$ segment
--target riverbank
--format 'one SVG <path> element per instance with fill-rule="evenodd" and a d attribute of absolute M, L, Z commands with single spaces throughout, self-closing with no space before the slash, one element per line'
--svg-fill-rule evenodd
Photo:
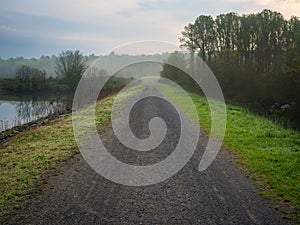
<path fill-rule="evenodd" d="M 47 125 L 50 121 L 67 116 L 68 116 L 71 114 L 71 110 L 65 110 L 65 111 L 47 116 L 31 122 L 18 126 L 16 126 L 12 128 L 1 132 L 0 135 L 0 148 L 3 147 L 4 144 L 11 140 L 13 137 L 22 132 L 30 130 L 38 127 Z"/>
<path fill-rule="evenodd" d="M 35 185 L 43 175 L 56 168 L 58 164 L 71 158 L 78 153 L 77 146 L 73 135 L 72 122 L 72 117 L 68 114 L 61 114 L 52 120 L 48 118 L 19 129 L 25 129 L 21 132 L 10 130 L 11 135 L 3 145 L 0 150 L 0 209 L 2 216 L 10 212 L 19 207 L 20 202 L 33 193 L 37 192 Z M 111 108 L 113 103 L 114 95 L 106 98 L 99 101 L 96 106 L 96 122 L 99 127 L 109 122 Z"/>

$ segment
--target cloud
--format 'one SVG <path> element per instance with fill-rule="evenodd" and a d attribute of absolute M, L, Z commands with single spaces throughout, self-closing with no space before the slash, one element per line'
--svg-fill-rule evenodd
<path fill-rule="evenodd" d="M 240 10 L 244 13 L 248 13 L 259 12 L 263 10 L 264 9 L 270 9 L 281 13 L 286 17 L 284 18 L 288 19 L 292 16 L 295 16 L 300 17 L 300 0 L 250 0 L 223 0 L 229 3 L 240 2 L 244 2 L 246 7 L 244 7 L 244 10 Z"/>
<path fill-rule="evenodd" d="M 287 18 L 291 17 L 292 16 L 300 16 L 300 1 L 298 0 L 255 0 L 256 4 L 261 6 L 267 8 L 280 12 Z"/>
<path fill-rule="evenodd" d="M 0 25 L 0 30 L 10 32 L 15 32 L 18 30 L 15 28 L 4 25 Z"/>
<path fill-rule="evenodd" d="M 178 44 L 178 38 L 183 27 L 188 23 L 194 21 L 196 17 L 202 14 L 215 16 L 222 13 L 233 12 L 243 13 L 258 12 L 265 8 L 269 8 L 281 12 L 287 17 L 294 15 L 299 15 L 300 11 L 299 4 L 299 0 L 212 0 L 187 0 L 92 0 L 87 1 L 83 0 L 28 0 L 21 2 L 18 0 L 2 0 L 0 10 L 0 33 L 5 43 L 5 51 L 0 51 L 0 57 L 11 56 L 19 51 L 18 55 L 23 55 L 29 48 L 31 53 L 36 49 L 36 54 L 40 54 L 42 50 L 49 49 L 49 46 L 56 51 L 58 49 L 77 48 L 87 53 L 100 53 L 127 42 L 145 40 L 160 40 L 167 41 Z M 11 45 L 8 44 L 11 39 Z M 17 42 L 17 48 L 14 46 Z"/>
<path fill-rule="evenodd" d="M 14 0 L 2 5 L 0 20 L 17 27 L 18 32 L 12 33 L 7 31 L 5 35 L 12 36 L 16 38 L 29 38 L 50 43 L 55 42 L 66 47 L 76 45 L 84 51 L 92 51 L 107 50 L 121 44 L 132 41 L 159 39 L 172 42 L 177 42 L 178 35 L 185 22 L 179 21 L 173 17 L 171 11 L 165 11 L 160 5 L 158 8 L 157 4 L 166 5 L 170 0 L 159 1 L 155 0 L 145 2 L 133 0 L 119 1 L 104 1 L 100 4 L 98 3 L 102 1 L 88 1 L 86 4 L 79 0 L 73 1 L 64 1 L 63 4 L 59 1 L 42 1 L 28 1 L 25 7 L 22 5 L 14 4 Z"/>
<path fill-rule="evenodd" d="M 38 16 L 42 16 L 53 17 L 65 20 L 80 21 L 84 21 L 101 16 L 105 16 L 112 15 L 121 10 L 130 10 L 136 7 L 136 0 L 113 0 L 107 1 L 91 0 L 87 1 L 81 0 L 66 0 L 62 1 L 58 0 L 27 0 L 25 5 L 21 3 L 17 0 L 12 0 L 8 1 L 4 1 L 2 4 L 2 9 L 9 10 L 15 12 L 34 15 Z"/>

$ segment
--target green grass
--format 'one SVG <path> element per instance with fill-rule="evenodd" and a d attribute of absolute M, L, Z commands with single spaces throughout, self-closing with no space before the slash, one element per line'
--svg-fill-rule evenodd
<path fill-rule="evenodd" d="M 227 105 L 227 127 L 224 142 L 225 146 L 238 156 L 238 161 L 242 167 L 250 171 L 251 177 L 256 180 L 261 189 L 261 193 L 266 196 L 284 202 L 293 208 L 297 218 L 300 222 L 300 133 L 296 131 L 284 128 L 265 118 L 257 116 L 243 108 L 229 105 Z M 207 133 L 210 134 L 211 116 L 208 103 L 206 98 L 193 94 L 190 94 L 198 112 L 200 125 L 204 127 Z M 168 96 L 175 99 L 175 104 L 182 105 L 181 95 L 176 95 L 176 91 L 166 88 L 159 88 Z"/>
<path fill-rule="evenodd" d="M 252 114 L 243 108 L 227 105 L 227 128 L 224 141 L 224 145 L 234 152 L 238 157 L 238 161 L 243 167 L 250 171 L 252 177 L 258 181 L 264 195 L 285 202 L 295 208 L 297 218 L 300 220 L 300 138 L 299 132 L 286 129 L 264 118 Z M 26 196 L 34 191 L 34 185 L 39 177 L 56 167 L 58 163 L 66 160 L 77 153 L 77 147 L 73 136 L 71 116 L 51 121 L 48 125 L 33 130 L 24 132 L 19 134 L 12 139 L 9 144 L 0 150 L 0 208 L 1 212 L 9 205 L 18 206 L 18 202 Z M 211 120 L 209 107 L 206 99 L 197 95 L 190 94 L 198 112 L 201 126 L 205 128 L 208 134 L 210 131 L 210 124 Z M 108 122 L 110 118 L 111 109 L 114 97 L 109 97 L 98 103 L 96 109 L 96 124 L 100 126 Z M 158 86 L 163 93 L 170 97 L 181 107 L 183 111 L 188 110 L 185 106 L 185 100 L 172 91 L 170 88 L 161 88 L 160 83 Z M 140 86 L 123 96 L 125 100 L 130 97 L 140 89 Z"/>
<path fill-rule="evenodd" d="M 46 126 L 42 126 L 35 129 L 22 132 L 11 139 L 4 147 L 0 149 L 0 216 L 10 212 L 12 208 L 17 208 L 20 202 L 24 197 L 37 191 L 36 184 L 40 177 L 47 174 L 61 162 L 65 161 L 72 157 L 78 153 L 77 147 L 73 132 L 72 121 L 72 116 L 70 115 L 65 117 L 51 121 Z M 110 122 L 111 111 L 116 95 L 112 95 L 96 103 L 95 123 L 98 128 Z M 142 89 L 143 85 L 138 85 L 122 93 L 119 97 L 124 103 Z M 5 133 L 9 134 L 9 130 Z"/>
<path fill-rule="evenodd" d="M 296 131 L 286 129 L 264 118 L 254 115 L 243 108 L 227 105 L 227 127 L 224 142 L 225 146 L 234 151 L 240 158 L 242 163 L 248 167 L 254 175 L 253 177 L 262 182 L 261 185 L 265 187 L 264 194 L 274 197 L 286 202 L 290 202 L 295 206 L 297 210 L 300 210 L 300 134 Z M 191 95 L 201 119 L 200 120 L 201 124 L 209 131 L 210 125 L 210 114 L 206 99 L 195 95 Z"/>
<path fill-rule="evenodd" d="M 28 195 L 36 191 L 35 184 L 39 178 L 53 169 L 61 162 L 66 160 L 78 153 L 77 146 L 73 135 L 72 122 L 72 118 L 71 115 L 66 117 L 54 120 L 50 122 L 45 126 L 39 127 L 33 130 L 28 130 L 17 135 L 4 146 L 0 151 L 0 216 L 11 210 L 8 209 L 17 207 L 19 204 L 18 202 Z M 96 121 L 97 127 L 109 122 L 112 104 L 115 96 L 112 96 L 99 101 L 96 106 Z"/>

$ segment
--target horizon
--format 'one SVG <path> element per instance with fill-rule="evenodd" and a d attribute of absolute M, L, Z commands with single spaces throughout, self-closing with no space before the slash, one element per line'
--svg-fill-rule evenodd
<path fill-rule="evenodd" d="M 0 57 L 0 60 L 5 60 L 16 59 L 21 58 L 19 59 L 31 60 L 35 59 L 37 60 L 48 57 L 51 59 L 53 57 L 59 57 L 59 53 L 55 55 L 56 54 L 50 55 L 43 55 L 36 57 L 29 57 L 17 56 L 13 57 L 5 58 Z M 152 56 L 159 55 L 170 54 L 173 52 L 160 52 L 162 53 L 144 54 L 145 53 L 137 54 L 132 54 L 122 53 L 120 54 L 114 53 L 114 55 L 123 56 Z M 110 54 L 102 54 L 98 55 L 94 53 L 88 54 L 84 54 L 78 49 L 76 49 L 80 51 L 84 57 L 99 57 L 110 56 Z M 71 51 L 75 51 L 75 49 L 74 50 L 72 49 Z"/>

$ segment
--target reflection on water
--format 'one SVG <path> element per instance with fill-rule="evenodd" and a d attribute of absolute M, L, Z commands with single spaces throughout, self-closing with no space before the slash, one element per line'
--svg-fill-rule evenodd
<path fill-rule="evenodd" d="M 19 98 L 10 96 L 9 98 L 0 95 L 0 132 L 11 128 L 15 126 L 18 126 L 38 119 L 52 114 L 64 111 L 70 104 L 70 97 L 65 96 L 41 98 L 37 97 L 33 97 Z"/>

